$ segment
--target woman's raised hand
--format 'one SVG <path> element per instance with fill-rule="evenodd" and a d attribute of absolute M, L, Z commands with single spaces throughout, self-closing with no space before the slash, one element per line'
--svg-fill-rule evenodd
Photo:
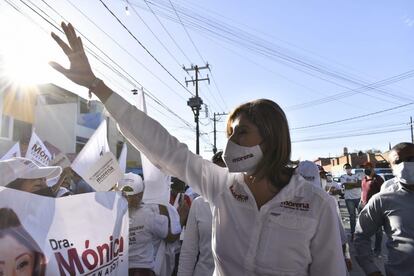
<path fill-rule="evenodd" d="M 48 63 L 55 69 L 60 72 L 72 81 L 80 85 L 90 88 L 92 84 L 96 78 L 92 70 L 87 57 L 80 37 L 77 36 L 72 24 L 69 23 L 67 26 L 63 21 L 61 25 L 64 32 L 69 43 L 69 45 L 62 40 L 59 36 L 52 32 L 51 35 L 53 39 L 57 42 L 63 51 L 67 56 L 70 62 L 70 68 L 66 69 L 59 64 L 55 62 Z"/>

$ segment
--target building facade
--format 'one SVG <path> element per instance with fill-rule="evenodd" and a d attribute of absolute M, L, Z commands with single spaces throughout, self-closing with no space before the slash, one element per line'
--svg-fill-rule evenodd
<path fill-rule="evenodd" d="M 20 142 L 23 157 L 24 156 L 33 129 L 40 138 L 58 149 L 73 159 L 80 151 L 102 121 L 106 119 L 108 130 L 108 141 L 111 152 L 118 157 L 125 140 L 116 127 L 116 122 L 106 114 L 103 104 L 98 101 L 89 101 L 71 92 L 52 84 L 44 84 L 36 87 L 27 89 L 8 87 L 2 89 L 0 96 L 0 113 L 1 117 L 0 128 L 0 156 L 4 155 L 16 142 Z M 141 168 L 140 154 L 137 150 L 127 143 L 128 147 L 127 163 L 130 168 Z"/>

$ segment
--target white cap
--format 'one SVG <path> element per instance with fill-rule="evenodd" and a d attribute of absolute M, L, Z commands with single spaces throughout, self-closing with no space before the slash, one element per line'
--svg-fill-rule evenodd
<path fill-rule="evenodd" d="M 122 179 L 118 181 L 118 185 L 120 190 L 124 192 L 125 192 L 126 195 L 134 195 L 140 193 L 144 191 L 144 184 L 142 179 L 141 176 L 133 173 L 126 173 Z"/>
<path fill-rule="evenodd" d="M 17 179 L 35 179 L 44 178 L 49 179 L 57 177 L 61 174 L 62 170 L 60 166 L 49 166 L 41 167 L 29 159 L 20 157 L 17 157 L 1 161 L 0 162 L 0 186 L 5 186 Z"/>
<path fill-rule="evenodd" d="M 298 166 L 297 169 L 297 173 L 301 175 L 304 179 L 308 181 L 314 186 L 318 188 L 321 188 L 321 184 L 319 172 L 319 168 L 318 167 L 314 162 L 306 160 L 307 161 L 301 161 Z"/>

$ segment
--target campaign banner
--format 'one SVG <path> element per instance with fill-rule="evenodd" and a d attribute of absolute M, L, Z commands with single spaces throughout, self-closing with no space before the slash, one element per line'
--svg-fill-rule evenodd
<path fill-rule="evenodd" d="M 16 157 L 21 157 L 20 143 L 18 142 L 0 159 L 1 160 L 5 160 L 10 159 Z"/>
<path fill-rule="evenodd" d="M 42 141 L 33 130 L 32 132 L 31 138 L 30 140 L 25 157 L 32 160 L 40 166 L 48 166 L 52 157 L 52 155 Z"/>
<path fill-rule="evenodd" d="M 118 161 L 120 168 L 123 173 L 126 173 L 127 163 L 127 146 L 126 142 L 124 142 L 121 153 L 119 157 Z"/>
<path fill-rule="evenodd" d="M 84 180 L 90 185 L 97 191 L 108 191 L 117 184 L 117 183 L 124 175 L 120 168 L 115 156 L 111 152 L 107 152 L 102 155 L 88 170 L 84 175 Z"/>
<path fill-rule="evenodd" d="M 162 204 L 168 206 L 170 197 L 170 188 L 171 176 L 167 175 L 160 170 L 153 164 L 151 163 L 145 155 L 141 153 L 141 159 L 142 165 L 145 184 L 145 188 L 143 196 L 143 202 L 147 203 L 151 203 Z M 144 93 L 141 90 L 136 104 L 137 108 L 146 113 L 147 112 Z"/>
<path fill-rule="evenodd" d="M 98 161 L 101 156 L 105 153 L 110 151 L 107 138 L 107 127 L 106 120 L 103 120 L 99 127 L 98 127 L 94 133 L 72 163 L 71 168 L 84 179 L 87 180 L 85 175 L 89 170 L 94 163 Z"/>
<path fill-rule="evenodd" d="M 42 276 L 71 275 L 106 275 L 121 276 L 128 275 L 128 234 L 129 222 L 127 201 L 117 192 L 105 192 L 89 193 L 59 198 L 50 198 L 3 187 L 0 187 L 0 275 L 31 275 Z"/>

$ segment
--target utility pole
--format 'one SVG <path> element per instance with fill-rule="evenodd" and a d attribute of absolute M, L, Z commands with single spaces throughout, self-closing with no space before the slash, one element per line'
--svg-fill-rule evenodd
<path fill-rule="evenodd" d="M 214 138 L 213 153 L 214 155 L 217 151 L 216 142 L 216 132 L 217 134 L 216 126 L 216 122 L 219 120 L 215 118 L 217 117 L 215 116 L 219 116 L 226 115 L 229 113 L 214 113 L 213 119 L 214 131 Z"/>
<path fill-rule="evenodd" d="M 411 142 L 414 143 L 414 139 L 413 126 L 413 120 L 411 115 L 410 117 L 410 121 L 411 135 Z"/>
<path fill-rule="evenodd" d="M 196 154 L 199 154 L 199 138 L 200 134 L 199 127 L 199 115 L 201 107 L 203 103 L 202 99 L 199 97 L 198 90 L 198 82 L 203 81 L 208 81 L 209 85 L 210 84 L 210 80 L 208 75 L 207 73 L 207 78 L 199 79 L 199 71 L 202 70 L 206 69 L 210 70 L 209 64 L 207 62 L 206 66 L 200 67 L 197 65 L 193 66 L 192 64 L 190 68 L 186 68 L 183 65 L 183 69 L 188 72 L 191 71 L 195 71 L 195 81 L 193 78 L 190 80 L 185 79 L 186 86 L 188 87 L 188 83 L 192 83 L 195 87 L 196 93 L 195 97 L 192 97 L 188 100 L 187 105 L 190 106 L 194 114 L 196 126 Z"/>

